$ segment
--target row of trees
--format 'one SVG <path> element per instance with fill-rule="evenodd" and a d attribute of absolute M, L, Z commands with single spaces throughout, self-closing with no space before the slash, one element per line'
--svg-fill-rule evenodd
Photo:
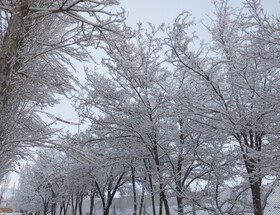
<path fill-rule="evenodd" d="M 214 23 L 207 28 L 213 40 L 206 44 L 200 42 L 197 36 L 191 30 L 195 24 L 188 13 L 179 14 L 172 26 L 150 26 L 146 31 L 141 24 L 136 30 L 119 26 L 123 21 L 123 12 L 113 14 L 107 8 L 118 1 L 36 1 L 19 0 L 0 2 L 3 31 L 0 61 L 1 102 L 0 106 L 1 120 L 1 174 L 5 172 L 13 161 L 26 154 L 26 146 L 41 145 L 58 147 L 63 153 L 44 150 L 39 153 L 36 163 L 23 171 L 18 195 L 21 208 L 32 212 L 56 213 L 56 208 L 60 207 L 60 214 L 67 211 L 67 205 L 71 202 L 74 215 L 86 195 L 91 197 L 93 206 L 95 194 L 102 200 L 104 215 L 108 215 L 112 200 L 117 192 L 121 193 L 127 185 L 133 194 L 133 214 L 142 214 L 144 194 L 151 193 L 152 215 L 172 214 L 174 207 L 170 205 L 170 198 L 177 198 L 175 210 L 178 215 L 195 214 L 202 210 L 204 214 L 251 214 L 262 215 L 268 203 L 269 196 L 278 182 L 279 162 L 279 92 L 280 88 L 279 71 L 279 18 L 265 13 L 259 0 L 246 0 L 242 11 L 230 7 L 227 0 L 214 1 L 215 13 Z M 89 46 L 99 46 L 107 52 L 102 62 L 107 73 L 101 74 L 87 70 L 87 83 L 82 87 L 84 91 L 76 96 L 76 108 L 83 119 L 90 122 L 88 132 L 63 139 L 59 146 L 53 141 L 52 130 L 42 122 L 36 111 L 56 102 L 53 94 L 66 92 L 74 88 L 71 81 L 76 79 L 66 70 L 71 64 L 67 55 L 83 61 L 87 59 Z M 142 190 L 139 201 L 139 186 Z M 47 35 L 42 29 L 49 29 Z M 160 207 L 155 207 L 158 199 Z"/>
<path fill-rule="evenodd" d="M 59 204 L 62 208 L 66 201 L 74 200 L 74 196 L 79 193 L 76 203 L 81 202 L 84 195 L 92 192 L 98 195 L 102 201 L 104 215 L 109 215 L 109 209 L 116 192 L 121 193 L 125 186 L 132 190 L 134 203 L 133 215 L 142 214 L 144 194 L 151 194 L 152 215 L 172 214 L 175 206 L 170 204 L 170 198 L 175 197 L 177 203 L 175 210 L 178 215 L 189 214 L 198 214 L 200 210 L 205 214 L 248 214 L 262 215 L 269 204 L 269 197 L 278 182 L 279 172 L 279 105 L 280 76 L 279 67 L 279 17 L 266 14 L 258 0 L 246 0 L 242 11 L 230 7 L 227 0 L 214 1 L 216 16 L 212 25 L 207 28 L 212 38 L 211 43 L 201 44 L 196 34 L 190 33 L 195 24 L 188 13 L 179 14 L 173 25 L 168 27 L 163 26 L 157 27 L 150 25 L 146 31 L 141 24 L 133 33 L 131 29 L 123 29 L 123 33 L 134 36 L 125 38 L 120 34 L 108 34 L 105 49 L 107 55 L 102 62 L 106 70 L 105 74 L 87 71 L 87 82 L 81 94 L 77 95 L 76 107 L 82 117 L 91 123 L 87 133 L 65 138 L 62 145 L 63 152 L 75 159 L 69 168 L 64 159 L 54 158 L 47 162 L 39 159 L 34 167 L 26 171 L 33 173 L 32 177 L 24 176 L 19 192 L 25 194 L 24 188 L 29 184 L 34 185 L 36 195 L 42 195 L 39 191 L 42 182 L 30 182 L 41 174 L 42 165 L 60 161 L 65 170 L 59 172 L 66 175 L 54 174 L 54 178 L 47 176 L 52 185 L 42 185 L 44 190 L 44 200 L 48 201 L 45 213 L 55 204 Z M 33 208 L 34 212 L 42 210 L 42 200 L 40 208 Z M 70 182 L 66 182 L 69 177 L 77 180 Z M 155 207 L 158 199 L 159 206 Z M 68 188 L 76 190 L 70 192 Z M 30 204 L 26 209 L 32 208 Z"/>
<path fill-rule="evenodd" d="M 14 207 L 25 212 L 41 212 L 41 214 L 63 215 L 70 214 L 84 214 L 83 207 L 83 203 L 85 199 L 89 199 L 90 204 L 88 210 L 90 215 L 93 214 L 96 196 L 101 199 L 104 214 L 109 215 L 109 210 L 116 193 L 125 183 L 128 179 L 127 165 L 121 163 L 109 164 L 105 165 L 106 160 L 100 161 L 100 163 L 82 163 L 77 161 L 54 149 L 45 149 L 38 152 L 38 157 L 35 165 L 26 165 L 22 172 L 19 184 L 19 188 L 13 201 Z"/>

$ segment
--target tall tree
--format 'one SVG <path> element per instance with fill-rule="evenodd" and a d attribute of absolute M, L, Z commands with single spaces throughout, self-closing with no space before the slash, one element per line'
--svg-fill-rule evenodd
<path fill-rule="evenodd" d="M 107 52 L 109 58 L 103 61 L 104 65 L 109 69 L 110 78 L 103 77 L 96 74 L 88 74 L 88 85 L 85 89 L 87 93 L 87 98 L 81 102 L 81 108 L 83 116 L 93 121 L 92 127 L 94 133 L 97 133 L 103 138 L 115 141 L 114 138 L 125 147 L 134 148 L 135 153 L 128 155 L 136 157 L 137 149 L 140 154 L 143 150 L 143 156 L 148 155 L 151 159 L 156 172 L 155 177 L 159 185 L 160 205 L 159 210 L 159 214 L 163 214 L 163 205 L 165 208 L 166 214 L 170 214 L 167 196 L 165 191 L 164 168 L 163 148 L 167 144 L 161 133 L 161 122 L 162 110 L 160 107 L 165 104 L 164 94 L 159 85 L 164 82 L 168 72 L 161 64 L 159 53 L 161 49 L 160 41 L 155 36 L 162 27 L 156 28 L 151 25 L 151 30 L 143 33 L 140 25 L 136 33 L 135 37 L 128 40 L 123 40 L 120 37 L 110 42 Z M 90 114 L 90 107 L 99 109 L 103 115 L 99 118 Z M 126 150 L 121 153 L 129 152 Z M 106 82 L 108 86 L 104 87 Z"/>
<path fill-rule="evenodd" d="M 212 45 L 203 52 L 196 53 L 189 48 L 190 40 L 186 31 L 188 23 L 183 16 L 178 17 L 174 28 L 170 33 L 167 41 L 170 48 L 168 59 L 179 69 L 190 75 L 192 83 L 196 83 L 198 87 L 197 96 L 192 100 L 186 101 L 189 111 L 194 112 L 193 120 L 213 131 L 218 131 L 235 145 L 239 145 L 240 154 L 244 164 L 243 170 L 246 175 L 248 185 L 251 191 L 252 201 L 252 207 L 255 215 L 262 215 L 264 210 L 266 198 L 267 194 L 262 193 L 262 179 L 270 174 L 274 179 L 278 176 L 277 172 L 267 170 L 272 166 L 277 169 L 273 162 L 278 159 L 275 151 L 279 146 L 273 137 L 277 136 L 279 125 L 279 102 L 272 98 L 278 98 L 279 84 L 279 76 L 278 51 L 278 46 L 272 46 L 272 42 L 266 38 L 271 30 L 269 26 L 273 26 L 275 22 L 264 15 L 259 1 L 245 1 L 247 10 L 242 13 L 236 11 L 228 6 L 228 1 L 217 1 L 215 6 L 217 18 L 214 26 L 209 28 L 212 36 Z"/>
<path fill-rule="evenodd" d="M 40 121 L 38 115 L 34 115 L 34 111 L 56 103 L 55 94 L 65 94 L 66 92 L 74 89 L 72 86 L 75 79 L 69 68 L 74 68 L 71 63 L 70 58 L 78 60 L 88 60 L 87 45 L 94 45 L 96 48 L 104 40 L 108 31 L 120 33 L 119 25 L 124 19 L 124 13 L 121 9 L 119 12 L 110 12 L 110 7 L 118 4 L 118 1 L 69 0 L 51 1 L 15 0 L 15 1 L 4 0 L 0 2 L 1 25 L 0 58 L 0 141 L 1 149 L 6 148 L 10 150 L 0 150 L 1 156 L 1 162 L 8 164 L 15 158 L 15 154 L 25 155 L 17 147 L 32 142 L 37 145 L 39 139 L 44 139 L 51 134 L 45 134 L 46 125 Z M 32 120 L 38 124 L 32 128 L 29 123 Z M 8 155 L 8 152 L 14 152 Z"/>

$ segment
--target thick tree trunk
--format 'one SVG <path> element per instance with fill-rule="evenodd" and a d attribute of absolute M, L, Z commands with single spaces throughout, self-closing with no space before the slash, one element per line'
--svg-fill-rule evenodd
<path fill-rule="evenodd" d="M 24 19 L 28 13 L 28 0 L 17 0 L 15 4 L 14 11 L 11 15 L 6 33 L 4 37 L 3 42 L 1 47 L 0 60 L 0 112 L 2 111 L 8 98 L 7 97 L 7 93 L 10 79 L 13 73 L 14 66 L 17 62 L 16 56 L 20 48 L 24 33 Z"/>
<path fill-rule="evenodd" d="M 106 207 L 103 213 L 103 215 L 109 215 L 110 209 L 110 207 Z"/>
<path fill-rule="evenodd" d="M 251 190 L 252 198 L 253 205 L 254 215 L 263 215 L 262 203 L 261 196 L 261 188 L 262 180 L 260 174 L 261 170 L 261 166 L 260 165 L 261 161 L 257 154 L 252 154 L 252 150 L 253 150 L 259 153 L 262 149 L 262 133 L 252 132 L 254 131 L 250 130 L 247 132 L 241 132 L 240 134 L 236 134 L 234 135 L 239 142 L 242 154 L 245 167 L 249 176 L 250 190 Z"/>
<path fill-rule="evenodd" d="M 262 204 L 261 199 L 261 195 L 260 184 L 257 180 L 257 182 L 255 182 L 250 185 L 252 196 L 254 211 L 254 215 L 263 215 Z"/>

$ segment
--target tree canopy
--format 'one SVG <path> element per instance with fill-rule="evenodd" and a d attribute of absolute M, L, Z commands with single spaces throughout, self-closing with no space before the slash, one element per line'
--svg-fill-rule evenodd
<path fill-rule="evenodd" d="M 172 25 L 139 25 L 134 29 L 124 25 L 124 11 L 112 13 L 109 6 L 117 5 L 118 1 L 79 1 L 33 2 L 29 4 L 22 0 L 15 3 L 8 1 L 0 7 L 9 19 L 3 38 L 0 60 L 6 63 L 0 69 L 0 76 L 3 113 L 10 113 L 17 130 L 2 128 L 1 133 L 19 138 L 18 132 L 22 132 L 26 144 L 39 145 L 51 137 L 52 129 L 36 131 L 46 125 L 34 113 L 38 109 L 55 102 L 54 94 L 75 90 L 73 74 L 68 69 L 72 59 L 88 60 L 88 48 L 102 48 L 105 53 L 100 71 L 94 67 L 86 69 L 86 84 L 79 84 L 81 90 L 72 93 L 79 116 L 90 125 L 85 132 L 66 136 L 60 140 L 59 152 L 46 150 L 40 151 L 36 163 L 24 170 L 19 192 L 37 201 L 34 205 L 41 204 L 40 208 L 32 207 L 32 212 L 43 211 L 45 215 L 50 212 L 54 215 L 57 207 L 65 214 L 70 203 L 73 214 L 82 213 L 83 200 L 88 196 L 91 202 L 90 211 L 92 215 L 95 196 L 101 200 L 103 215 L 108 215 L 116 194 L 133 196 L 133 215 L 144 213 L 146 198 L 151 202 L 150 212 L 154 215 L 189 214 L 245 214 L 264 215 L 275 204 L 269 199 L 279 182 L 279 92 L 280 88 L 279 57 L 279 15 L 265 13 L 259 0 L 245 0 L 242 9 L 232 8 L 227 0 L 213 1 L 214 11 L 213 23 L 207 26 L 212 41 L 205 43 L 192 30 L 195 26 L 195 22 L 187 11 L 179 14 Z M 12 18 L 22 20 L 22 29 L 11 27 Z M 9 27 L 14 31 L 16 44 L 10 44 Z M 32 183 L 36 194 L 24 192 Z M 49 34 L 43 34 L 42 29 L 49 29 Z M 49 174 L 41 173 L 42 168 L 48 170 Z M 3 145 L 14 146 L 3 140 Z M 18 141 L 14 149 L 19 151 Z M 24 115 L 18 110 L 27 111 Z"/>

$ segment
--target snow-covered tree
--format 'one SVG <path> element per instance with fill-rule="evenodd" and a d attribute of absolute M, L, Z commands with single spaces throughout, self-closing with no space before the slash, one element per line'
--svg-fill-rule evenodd
<path fill-rule="evenodd" d="M 25 166 L 21 173 L 19 187 L 17 192 L 16 197 L 17 208 L 24 211 L 37 212 L 41 212 L 44 214 L 49 214 L 47 213 L 55 214 L 58 204 L 64 200 L 65 195 L 63 187 L 65 178 L 69 167 L 67 164 L 66 156 L 60 153 L 53 149 L 45 149 L 38 152 L 38 158 L 36 159 L 36 163 Z"/>
<path fill-rule="evenodd" d="M 217 16 L 214 25 L 209 28 L 213 42 L 210 47 L 204 48 L 205 52 L 197 53 L 188 48 L 191 41 L 186 32 L 189 23 L 182 16 L 178 17 L 173 29 L 169 34 L 167 41 L 169 48 L 168 60 L 186 75 L 191 77 L 189 84 L 195 83 L 197 91 L 191 100 L 185 100 L 188 111 L 194 113 L 191 119 L 195 122 L 200 122 L 201 126 L 225 136 L 228 142 L 235 146 L 239 145 L 240 158 L 245 166 L 240 171 L 246 179 L 247 187 L 251 190 L 252 202 L 252 209 L 255 215 L 262 215 L 266 204 L 267 196 L 262 190 L 262 179 L 266 177 L 278 180 L 278 170 L 279 166 L 275 165 L 279 157 L 278 153 L 279 145 L 275 138 L 279 133 L 279 104 L 278 100 L 279 82 L 278 45 L 272 45 L 274 40 L 278 35 L 277 26 L 277 17 L 270 17 L 264 13 L 259 1 L 245 1 L 245 9 L 241 12 L 234 10 L 228 6 L 228 1 L 217 1 L 215 6 Z"/>
<path fill-rule="evenodd" d="M 141 202 L 147 193 L 151 194 L 152 210 L 153 215 L 171 214 L 170 197 L 176 197 L 177 204 L 175 209 L 179 215 L 201 211 L 206 214 L 237 214 L 252 213 L 256 215 L 262 215 L 269 196 L 278 181 L 279 173 L 279 89 L 279 17 L 266 15 L 258 0 L 246 0 L 242 12 L 229 7 L 227 0 L 214 1 L 216 17 L 208 28 L 213 40 L 206 44 L 202 43 L 197 50 L 196 36 L 189 31 L 195 24 L 188 13 L 182 13 L 176 19 L 174 24 L 168 27 L 161 26 L 157 28 L 151 25 L 146 31 L 141 24 L 134 32 L 127 28 L 127 33 L 135 36 L 124 38 L 118 34 L 105 33 L 100 35 L 108 37 L 106 47 L 101 44 L 107 54 L 103 61 L 103 67 L 109 71 L 102 75 L 87 70 L 87 83 L 77 100 L 77 108 L 81 116 L 89 122 L 90 126 L 87 132 L 66 138 L 62 145 L 71 159 L 67 158 L 69 171 L 64 170 L 63 181 L 59 180 L 62 176 L 54 177 L 49 186 L 44 187 L 46 196 L 61 204 L 72 201 L 73 214 L 77 212 L 78 205 L 82 204 L 84 195 L 91 191 L 101 199 L 104 214 L 108 214 L 116 192 L 123 193 L 130 188 L 133 192 L 134 207 L 133 213 L 141 212 L 142 206 L 137 207 L 136 187 L 143 187 Z M 65 11 L 60 12 L 64 22 L 74 18 Z M 51 187 L 55 194 L 51 196 L 48 192 Z M 78 23 L 90 24 L 79 18 Z M 48 162 L 50 169 L 57 165 Z M 262 185 L 271 181 L 271 187 Z M 154 204 L 158 197 L 159 207 Z M 63 192 L 56 185 L 61 184 Z M 77 5 L 87 1 L 77 1 Z M 43 14 L 48 10 L 42 9 Z"/>
<path fill-rule="evenodd" d="M 182 93 L 186 93 L 181 88 L 182 84 L 179 75 L 171 72 L 173 67 L 167 69 L 168 64 L 163 60 L 163 41 L 159 36 L 164 27 L 158 27 L 150 26 L 150 30 L 144 31 L 140 25 L 136 32 L 134 37 L 129 40 L 115 39 L 110 44 L 107 54 L 110 58 L 102 60 L 104 64 L 109 70 L 109 74 L 101 75 L 88 73 L 88 81 L 85 87 L 86 97 L 80 97 L 80 114 L 92 123 L 89 132 L 92 132 L 92 144 L 101 140 L 109 142 L 116 152 L 110 153 L 110 157 L 117 159 L 121 156 L 141 164 L 146 173 L 138 183 L 145 184 L 152 196 L 153 214 L 156 214 L 155 199 L 159 193 L 159 214 L 163 213 L 164 206 L 166 214 L 170 214 L 168 200 L 169 190 L 173 190 L 177 198 L 179 214 L 183 214 L 184 204 L 185 191 L 198 178 L 208 173 L 207 168 L 202 168 L 202 163 L 198 158 L 199 150 L 207 150 L 207 145 L 202 146 L 200 138 L 202 132 L 196 132 L 188 121 L 188 115 L 183 111 L 185 105 L 181 101 Z M 99 116 L 94 115 L 96 111 L 100 112 Z"/>
<path fill-rule="evenodd" d="M 0 23 L 1 27 L 0 38 L 0 137 L 1 151 L 1 175 L 5 172 L 11 163 L 19 156 L 24 156 L 26 153 L 19 149 L 26 144 L 43 144 L 42 140 L 49 139 L 51 134 L 50 130 L 44 130 L 48 126 L 40 121 L 40 117 L 36 114 L 48 105 L 52 105 L 58 102 L 55 97 L 56 94 L 64 94 L 74 89 L 73 84 L 76 80 L 71 72 L 75 69 L 71 63 L 70 58 L 82 61 L 89 59 L 88 52 L 85 48 L 89 45 L 98 47 L 100 43 L 106 39 L 106 32 L 116 32 L 121 33 L 119 25 L 124 19 L 124 13 L 120 8 L 119 12 L 110 12 L 111 7 L 118 4 L 118 1 L 66 0 L 61 1 L 29 0 L 16 0 L 14 1 L 4 0 L 0 2 Z"/>
<path fill-rule="evenodd" d="M 278 36 L 277 17 L 270 17 L 264 13 L 259 1 L 245 1 L 245 7 L 243 11 L 234 10 L 227 5 L 228 1 L 215 1 L 216 21 L 208 28 L 213 40 L 208 44 L 202 44 L 199 49 L 194 51 L 196 36 L 189 32 L 190 27 L 194 24 L 187 13 L 183 13 L 177 17 L 174 25 L 167 29 L 167 37 L 163 40 L 156 36 L 156 32 L 160 30 L 155 28 L 144 33 L 140 26 L 134 37 L 127 40 L 115 38 L 107 49 L 108 58 L 103 60 L 104 65 L 109 69 L 109 73 L 102 76 L 96 73 L 88 74 L 88 81 L 85 90 L 86 96 L 80 99 L 80 110 L 82 115 L 91 122 L 92 142 L 102 140 L 119 146 L 119 156 L 137 157 L 150 162 L 146 167 L 153 181 L 158 183 L 161 202 L 159 209 L 161 214 L 163 204 L 168 215 L 167 189 L 172 187 L 176 194 L 178 205 L 178 214 L 184 214 L 183 205 L 193 203 L 197 206 L 206 209 L 211 213 L 234 214 L 249 210 L 244 201 L 248 196 L 248 190 L 251 194 L 251 209 L 257 215 L 262 215 L 270 192 L 262 192 L 262 178 L 278 181 L 278 116 L 279 104 L 278 100 L 279 84 L 278 44 L 275 40 Z M 200 186 L 203 181 L 209 184 L 207 192 L 212 192 L 208 199 L 204 201 L 201 189 L 194 193 L 193 186 Z M 230 202 L 224 204 L 222 196 L 229 195 Z M 207 207 L 213 203 L 214 207 Z"/>

